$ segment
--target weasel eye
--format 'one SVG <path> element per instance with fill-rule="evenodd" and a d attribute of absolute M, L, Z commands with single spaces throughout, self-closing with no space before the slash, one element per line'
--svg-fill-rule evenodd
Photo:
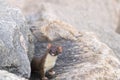
<path fill-rule="evenodd" d="M 49 53 L 52 53 L 52 50 L 49 50 Z"/>
<path fill-rule="evenodd" d="M 58 50 L 57 52 L 56 50 L 56 54 L 59 54 Z"/>

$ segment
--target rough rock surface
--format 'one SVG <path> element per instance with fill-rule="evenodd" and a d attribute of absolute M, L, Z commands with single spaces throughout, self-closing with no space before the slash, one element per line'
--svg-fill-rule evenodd
<path fill-rule="evenodd" d="M 35 42 L 35 53 L 38 54 L 43 54 L 45 51 L 46 46 L 48 41 L 49 42 L 61 45 L 63 46 L 63 53 L 59 58 L 54 71 L 58 71 L 54 79 L 61 80 L 119 80 L 120 78 L 120 63 L 116 56 L 115 56 L 114 52 L 118 55 L 119 58 L 120 46 L 119 47 L 120 42 L 120 35 L 115 32 L 115 30 L 118 25 L 119 15 L 118 0 L 103 0 L 105 1 L 97 0 L 64 0 L 64 2 L 61 0 L 35 0 L 37 1 L 29 0 L 20 0 L 25 4 L 16 6 L 20 7 L 26 17 L 26 18 L 28 22 L 31 26 L 36 26 L 31 28 L 34 35 L 39 42 Z M 101 40 L 107 44 L 115 51 L 113 52 L 111 49 L 103 43 L 98 40 L 95 36 L 95 34 L 88 32 L 79 32 L 73 28 L 72 27 L 72 30 L 70 25 L 66 25 L 66 23 L 60 21 L 64 21 L 71 24 L 81 31 L 83 30 L 87 30 L 95 32 L 100 38 Z M 32 76 L 31 80 L 35 80 L 36 77 Z M 12 0 L 16 5 L 16 0 Z M 75 34 L 78 33 L 77 35 Z"/>
<path fill-rule="evenodd" d="M 56 17 L 63 21 L 64 21 L 71 24 L 75 27 L 80 30 L 86 30 L 94 32 L 100 37 L 101 41 L 102 41 L 111 47 L 116 54 L 120 57 L 119 53 L 120 51 L 120 45 L 119 47 L 120 41 L 120 35 L 116 33 L 116 28 L 118 27 L 119 23 L 119 18 L 120 12 L 119 14 L 120 8 L 120 0 L 103 0 L 105 1 L 99 0 L 63 0 L 65 1 L 59 0 L 48 0 L 50 1 L 44 0 L 35 0 L 37 1 L 29 0 L 19 0 L 21 1 L 15 0 L 10 0 L 11 4 L 15 6 L 15 5 L 21 9 L 26 17 L 29 23 L 29 21 L 33 22 L 30 24 L 35 25 L 37 21 L 38 22 L 40 22 L 37 24 L 41 25 L 45 23 L 42 22 L 47 18 L 48 20 Z M 19 4 L 20 3 L 22 4 Z M 30 4 L 32 5 L 29 5 Z M 52 15 L 52 18 L 51 17 Z"/>
<path fill-rule="evenodd" d="M 24 77 L 28 78 L 30 75 L 31 70 L 30 69 L 30 63 L 28 58 L 27 53 L 31 53 L 28 50 L 30 49 L 31 51 L 34 49 L 27 46 L 31 45 L 28 40 L 28 35 L 32 34 L 31 33 L 28 26 L 26 26 L 25 19 L 22 15 L 19 9 L 15 8 L 10 8 L 10 6 L 8 6 L 8 4 L 4 1 L 6 0 L 0 0 L 0 69 L 4 69 L 11 72 Z"/>
<path fill-rule="evenodd" d="M 63 51 L 62 55 L 59 56 L 57 63 L 54 70 L 57 72 L 54 78 L 50 80 L 119 80 L 120 78 L 120 62 L 112 50 L 106 45 L 98 40 L 98 38 L 91 32 L 80 32 L 75 29 L 71 26 L 61 21 L 54 21 L 49 24 L 41 27 L 35 27 L 31 28 L 32 30 L 33 35 L 39 38 L 41 38 L 41 41 L 37 42 L 36 43 L 35 47 L 36 47 L 35 53 L 43 55 L 46 49 L 47 48 L 45 48 L 48 42 L 50 42 L 57 45 L 61 45 L 63 47 Z M 33 75 L 31 78 L 31 80 L 36 80 L 40 77 Z M 42 35 L 37 35 L 39 33 Z M 40 36 L 45 36 L 43 37 Z M 75 34 L 76 33 L 78 34 Z"/>
<path fill-rule="evenodd" d="M 16 75 L 3 70 L 0 70 L 0 80 L 27 80 L 27 79 L 20 77 L 19 77 Z"/>

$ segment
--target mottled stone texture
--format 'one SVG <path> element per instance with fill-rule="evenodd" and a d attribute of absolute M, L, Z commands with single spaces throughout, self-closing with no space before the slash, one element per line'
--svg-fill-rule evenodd
<path fill-rule="evenodd" d="M 29 52 L 30 54 L 29 48 L 32 52 L 33 50 L 34 49 L 27 46 L 31 45 L 28 38 L 28 35 L 31 35 L 31 31 L 30 33 L 29 28 L 30 27 L 26 26 L 25 19 L 22 15 L 19 9 L 15 8 L 11 8 L 5 1 L 6 0 L 0 0 L 0 69 L 4 69 L 11 72 L 16 74 L 27 78 L 30 77 L 30 71 L 31 73 L 30 64 L 27 54 L 28 55 Z"/>
<path fill-rule="evenodd" d="M 20 77 L 16 75 L 3 70 L 0 70 L 0 80 L 27 80 L 27 79 Z"/>
<path fill-rule="evenodd" d="M 61 45 L 63 48 L 63 53 L 59 57 L 54 70 L 57 72 L 54 78 L 50 80 L 119 80 L 120 78 L 120 62 L 119 60 L 111 49 L 105 44 L 99 41 L 99 40 L 94 33 L 90 32 L 80 32 L 70 25 L 64 22 L 56 20 L 57 21 L 49 22 L 51 23 L 40 27 L 35 27 L 31 28 L 34 36 L 37 37 L 38 42 L 36 42 L 35 47 L 35 53 L 38 55 L 43 55 L 46 49 L 46 46 L 48 42 L 58 45 Z M 32 76 L 31 80 L 35 80 L 39 77 Z M 37 34 L 39 33 L 40 35 Z M 42 40 L 39 40 L 40 39 Z"/>
<path fill-rule="evenodd" d="M 120 45 L 119 47 L 120 41 L 120 36 L 117 32 L 116 34 L 116 30 L 119 25 L 120 21 L 119 22 L 120 16 L 120 0 L 83 0 L 63 0 L 65 1 L 59 0 L 48 0 L 50 1 L 44 0 L 35 0 L 37 1 L 29 0 L 10 0 L 12 6 L 16 6 L 20 8 L 24 14 L 28 22 L 33 25 L 42 25 L 46 22 L 45 19 L 49 20 L 57 18 L 56 17 L 56 16 L 61 20 L 73 25 L 75 27 L 80 30 L 86 30 L 90 31 L 95 32 L 100 39 L 102 41 L 111 47 L 117 56 L 120 58 L 119 51 L 120 53 Z M 20 3 L 22 4 L 19 4 Z M 32 5 L 29 5 L 30 4 Z M 117 31 L 118 33 L 118 30 Z"/>
<path fill-rule="evenodd" d="M 22 5 L 17 3 L 20 1 L 12 0 L 11 5 L 17 4 L 17 5 L 23 12 L 29 25 L 30 25 L 32 34 L 33 34 L 36 39 L 35 48 L 35 54 L 43 55 L 45 52 L 47 43 L 51 43 L 55 44 L 60 45 L 63 47 L 63 53 L 59 57 L 54 70 L 56 71 L 56 75 L 55 76 L 52 80 L 120 80 L 120 62 L 116 56 L 116 54 L 119 58 L 120 46 L 119 47 L 120 42 L 120 35 L 115 32 L 116 29 L 118 25 L 119 15 L 119 0 L 66 0 L 48 0 L 50 1 L 44 0 L 35 0 L 37 1 L 29 0 L 21 0 Z M 37 77 L 32 76 L 30 79 L 35 80 L 39 78 L 39 76 Z M 95 34 L 99 36 L 99 40 L 95 35 Z M 108 45 L 114 50 L 112 50 L 106 45 Z M 90 32 L 89 31 L 95 32 L 94 33 L 94 34 Z M 31 39 L 33 40 L 34 39 L 30 37 L 30 41 Z M 68 24 L 72 24 L 74 26 L 72 26 Z M 85 30 L 90 30 L 88 31 L 83 31 Z M 75 28 L 76 26 L 77 30 Z"/>

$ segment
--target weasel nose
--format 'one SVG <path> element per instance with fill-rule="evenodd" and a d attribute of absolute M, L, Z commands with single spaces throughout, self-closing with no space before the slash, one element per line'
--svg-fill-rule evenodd
<path fill-rule="evenodd" d="M 53 56 L 54 56 L 54 53 L 50 54 Z"/>

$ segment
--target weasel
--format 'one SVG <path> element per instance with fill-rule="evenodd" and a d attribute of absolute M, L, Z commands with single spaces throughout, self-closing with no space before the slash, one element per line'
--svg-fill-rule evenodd
<path fill-rule="evenodd" d="M 39 72 L 40 76 L 40 79 L 44 80 L 48 80 L 48 79 L 45 75 L 47 71 L 50 75 L 54 75 L 56 73 L 52 70 L 55 65 L 57 58 L 58 55 L 61 54 L 62 50 L 62 47 L 60 46 L 53 46 L 52 44 L 48 44 L 47 47 L 47 51 L 46 52 L 42 57 L 38 56 L 34 56 L 31 63 L 31 71 L 34 72 Z"/>

